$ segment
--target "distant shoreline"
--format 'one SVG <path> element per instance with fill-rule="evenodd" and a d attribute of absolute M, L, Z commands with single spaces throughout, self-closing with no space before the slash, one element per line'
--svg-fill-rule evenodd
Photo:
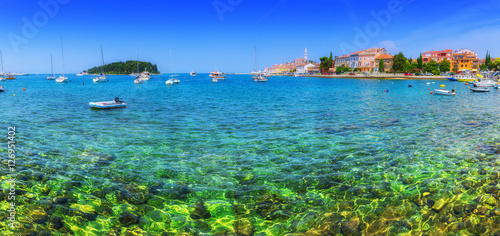
<path fill-rule="evenodd" d="M 385 74 L 381 75 L 367 75 L 369 76 L 363 75 L 302 75 L 299 77 L 305 77 L 324 78 L 332 78 L 353 79 L 377 79 L 398 80 L 446 80 L 447 76 L 409 76 L 389 74 Z"/>

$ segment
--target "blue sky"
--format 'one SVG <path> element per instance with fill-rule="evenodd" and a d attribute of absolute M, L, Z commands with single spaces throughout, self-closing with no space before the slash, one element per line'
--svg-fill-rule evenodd
<path fill-rule="evenodd" d="M 181 73 L 193 70 L 203 73 L 217 69 L 227 72 L 250 72 L 254 67 L 254 48 L 257 47 L 259 69 L 278 63 L 290 61 L 303 56 L 304 49 L 308 48 L 309 58 L 317 61 L 331 51 L 336 55 L 358 49 L 383 46 L 391 53 L 402 51 L 409 57 L 417 57 L 423 50 L 432 50 L 468 48 L 477 51 L 482 58 L 488 49 L 493 57 L 500 56 L 500 3 L 494 0 L 472 1 L 389 0 L 385 1 L 336 0 L 302 1 L 280 0 L 211 0 L 203 1 L 185 0 L 181 1 L 159 0 L 155 1 L 109 0 L 0 0 L 0 48 L 3 52 L 5 71 L 31 73 L 50 73 L 50 54 L 54 56 L 54 71 L 59 74 L 62 70 L 60 38 L 63 37 L 66 73 L 80 72 L 80 65 L 85 69 L 100 65 L 100 47 L 103 46 L 105 62 L 135 60 L 138 51 L 140 60 L 155 63 L 164 74 L 170 72 L 169 50 L 172 50 L 174 72 Z M 379 22 L 370 12 L 383 15 Z M 50 4 L 49 10 L 45 10 L 39 3 Z M 397 4 L 396 11 L 391 12 L 390 4 Z M 29 30 L 28 24 L 34 24 L 35 32 Z"/>

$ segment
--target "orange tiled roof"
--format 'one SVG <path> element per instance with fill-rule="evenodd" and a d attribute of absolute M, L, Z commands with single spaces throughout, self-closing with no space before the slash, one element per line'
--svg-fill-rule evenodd
<path fill-rule="evenodd" d="M 392 59 L 395 57 L 389 54 L 383 54 L 379 56 L 374 59 Z"/>

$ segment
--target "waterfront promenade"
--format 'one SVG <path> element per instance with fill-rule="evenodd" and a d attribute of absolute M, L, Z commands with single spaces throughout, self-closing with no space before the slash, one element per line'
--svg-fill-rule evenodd
<path fill-rule="evenodd" d="M 305 77 L 326 78 L 338 78 L 359 79 L 392 79 L 423 80 L 446 80 L 446 76 L 406 76 L 403 74 L 383 74 L 361 75 L 363 74 L 355 75 L 342 74 L 340 75 L 301 75 L 301 77 Z"/>

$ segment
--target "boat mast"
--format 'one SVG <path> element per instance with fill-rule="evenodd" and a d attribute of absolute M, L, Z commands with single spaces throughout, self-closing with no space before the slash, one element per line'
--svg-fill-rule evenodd
<path fill-rule="evenodd" d="M 53 62 L 52 53 L 51 56 L 51 70 L 52 76 L 54 76 L 53 69 Z"/>
<path fill-rule="evenodd" d="M 256 46 L 255 49 L 255 72 L 257 72 L 257 55 Z"/>
<path fill-rule="evenodd" d="M 3 59 L 3 55 L 1 50 L 0 52 L 0 56 L 2 67 L 2 76 L 4 74 L 4 70 Z"/>
<path fill-rule="evenodd" d="M 101 70 L 101 74 L 103 74 L 104 60 L 103 53 L 102 44 L 101 47 L 101 51 L 102 63 Z"/>
<path fill-rule="evenodd" d="M 171 66 L 170 74 L 172 77 L 172 57 L 171 48 L 170 51 L 170 68 Z"/>
<path fill-rule="evenodd" d="M 137 53 L 137 62 L 136 60 L 137 64 L 137 73 L 139 74 L 140 73 L 139 69 L 138 56 L 138 51 Z"/>
<path fill-rule="evenodd" d="M 65 68 L 64 61 L 64 55 L 63 46 L 62 35 L 61 37 L 61 44 L 62 54 L 62 58 L 63 62 L 62 60 L 63 70 L 62 77 L 64 77 Z"/>

